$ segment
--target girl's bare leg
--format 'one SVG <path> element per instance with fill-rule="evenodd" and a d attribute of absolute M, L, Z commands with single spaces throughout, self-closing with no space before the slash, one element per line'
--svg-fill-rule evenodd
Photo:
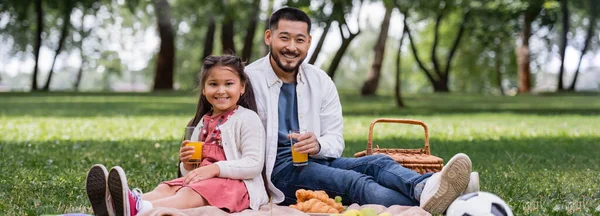
<path fill-rule="evenodd" d="M 182 186 L 170 186 L 166 184 L 159 184 L 153 191 L 146 193 L 142 195 L 142 199 L 148 201 L 152 201 L 169 197 L 173 196 L 177 193 L 175 192 Z"/>
<path fill-rule="evenodd" d="M 201 195 L 197 193 L 192 189 L 187 187 L 183 187 L 172 196 L 152 201 L 153 207 L 169 207 L 173 208 L 182 209 L 193 208 L 208 205 L 208 203 Z"/>

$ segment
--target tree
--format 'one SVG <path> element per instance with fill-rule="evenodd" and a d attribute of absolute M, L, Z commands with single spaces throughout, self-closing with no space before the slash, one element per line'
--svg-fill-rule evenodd
<path fill-rule="evenodd" d="M 391 3 L 385 4 L 386 9 L 383 21 L 382 22 L 378 39 L 374 48 L 375 56 L 372 64 L 371 69 L 368 74 L 367 80 L 363 84 L 361 91 L 361 95 L 375 95 L 378 86 L 381 73 L 381 66 L 383 61 L 388 33 L 391 15 L 394 8 Z"/>
<path fill-rule="evenodd" d="M 246 33 L 244 45 L 242 53 L 242 59 L 246 60 L 247 61 L 251 58 L 252 50 L 254 42 L 254 35 L 255 37 L 258 22 L 258 18 L 260 7 L 260 0 L 253 0 L 251 5 L 250 12 L 249 23 L 247 29 L 247 33 Z"/>
<path fill-rule="evenodd" d="M 439 31 L 442 19 L 448 11 L 453 9 L 451 5 L 445 0 L 443 0 L 439 2 L 440 9 L 434 10 L 436 14 L 436 20 L 434 30 L 434 35 L 431 53 L 431 61 L 433 65 L 433 71 L 427 68 L 419 56 L 418 50 L 415 43 L 416 43 L 412 36 L 411 30 L 406 18 L 404 20 L 404 24 L 407 28 L 407 32 L 411 46 L 412 53 L 419 66 L 433 86 L 434 92 L 449 92 L 448 83 L 451 70 L 451 63 L 458 49 L 468 21 L 470 12 L 469 8 L 465 6 L 461 8 L 465 10 L 462 15 L 462 19 L 458 28 L 455 38 L 447 55 L 445 68 L 437 61 L 437 52 L 439 37 Z M 422 7 L 426 9 L 428 7 Z"/>
<path fill-rule="evenodd" d="M 339 4 L 346 4 L 342 1 L 346 0 L 327 0 L 325 1 L 321 1 L 321 4 L 316 7 L 315 6 L 316 10 L 312 10 L 308 11 L 308 15 L 310 16 L 313 21 L 313 25 L 317 24 L 316 25 L 323 28 L 323 32 L 320 37 L 314 50 L 309 60 L 309 64 L 314 64 L 318 58 L 331 27 L 334 21 L 334 13 L 338 12 L 333 10 L 329 13 L 325 12 L 327 11 L 322 9 L 328 7 L 334 9 L 339 10 Z M 311 8 L 310 6 L 311 2 L 310 1 L 302 2 L 303 6 Z M 292 4 L 292 6 L 298 6 L 298 4 Z M 338 6 L 335 5 L 338 4 Z"/>
<path fill-rule="evenodd" d="M 470 7 L 471 17 L 469 24 L 469 37 L 466 37 L 464 42 L 470 46 L 464 46 L 457 57 L 456 64 L 460 66 L 460 70 L 456 70 L 453 79 L 453 86 L 462 91 L 469 92 L 493 92 L 497 89 L 499 94 L 504 95 L 503 80 L 509 80 L 516 75 L 516 66 L 510 66 L 515 58 L 514 54 L 515 40 L 513 37 L 518 32 L 518 18 L 520 5 L 514 2 L 500 1 L 493 0 L 491 1 L 483 1 L 479 7 Z"/>
<path fill-rule="evenodd" d="M 569 11 L 568 4 L 567 0 L 561 0 L 560 2 L 560 6 L 562 14 L 562 23 L 561 42 L 560 46 L 561 64 L 558 77 L 558 81 L 557 85 L 558 91 L 563 91 L 564 89 L 563 81 L 564 69 L 565 59 L 566 49 L 568 41 L 567 35 L 569 31 Z"/>
<path fill-rule="evenodd" d="M 32 76 L 32 82 L 31 91 L 37 91 L 38 89 L 37 80 L 39 64 L 39 59 L 42 40 L 42 34 L 44 30 L 44 12 L 41 0 L 35 0 L 36 15 L 37 21 L 36 36 L 34 48 L 35 62 L 34 70 Z"/>
<path fill-rule="evenodd" d="M 349 27 L 348 27 L 345 15 L 350 13 L 348 12 L 352 10 L 354 3 L 349 4 L 344 1 L 340 1 L 339 4 L 335 4 L 336 7 L 333 8 L 332 17 L 338 22 L 338 26 L 342 40 L 342 44 L 335 54 L 327 71 L 328 75 L 334 80 L 335 73 L 343 56 L 353 39 L 360 34 L 361 31 L 359 26 L 357 31 L 353 33 Z M 362 6 L 362 0 L 359 2 L 357 2 L 358 12 Z M 357 22 L 358 24 L 358 17 Z"/>
<path fill-rule="evenodd" d="M 313 53 L 310 58 L 309 61 L 310 64 L 314 64 L 316 61 L 318 57 L 324 43 L 325 39 L 327 36 L 333 20 L 329 19 L 328 19 L 324 28 L 323 31 L 322 35 L 321 35 Z"/>
<path fill-rule="evenodd" d="M 589 22 L 587 30 L 586 36 L 579 60 L 574 75 L 574 77 L 570 86 L 568 89 L 570 91 L 575 91 L 575 87 L 578 77 L 582 60 L 584 56 L 589 48 L 592 38 L 594 37 L 595 27 L 597 20 L 598 13 L 600 13 L 600 3 L 595 0 L 588 0 L 586 5 L 584 7 L 588 8 L 589 18 Z"/>
<path fill-rule="evenodd" d="M 221 27 L 221 41 L 223 54 L 230 54 L 234 55 L 236 54 L 236 50 L 234 40 L 235 33 L 234 28 L 234 18 L 231 16 L 224 16 L 223 19 Z M 232 14 L 234 10 L 232 8 L 232 3 L 228 0 L 224 0 L 223 3 L 225 14 Z"/>
<path fill-rule="evenodd" d="M 174 35 L 171 23 L 171 11 L 169 3 L 165 0 L 155 0 L 154 3 L 157 20 L 159 34 L 161 39 L 160 46 L 160 50 L 158 54 L 153 90 L 172 90 L 173 88 L 174 66 L 175 56 Z"/>
<path fill-rule="evenodd" d="M 84 70 L 84 66 L 87 62 L 87 57 L 84 53 L 83 44 L 84 39 L 88 37 L 91 34 L 93 27 L 91 27 L 88 29 L 85 28 L 84 25 L 85 18 L 87 14 L 95 14 L 100 7 L 99 1 L 95 0 L 89 0 L 85 1 L 78 1 L 81 5 L 81 10 L 82 14 L 78 31 L 77 31 L 80 36 L 80 40 L 76 42 L 76 46 L 78 47 L 81 61 L 81 65 L 79 68 L 74 81 L 73 88 L 75 91 L 79 90 L 80 85 Z"/>
<path fill-rule="evenodd" d="M 522 0 L 525 7 L 522 8 L 521 12 L 521 31 L 519 35 L 519 39 L 520 43 L 515 51 L 517 57 L 519 81 L 518 92 L 521 93 L 527 93 L 531 91 L 531 77 L 530 60 L 531 56 L 529 44 L 529 41 L 532 34 L 532 24 L 540 14 L 542 15 L 541 19 L 540 26 L 549 26 L 554 23 L 552 10 L 556 2 L 551 0 Z"/>
<path fill-rule="evenodd" d="M 212 54 L 214 45 L 214 37 L 216 29 L 215 19 L 214 16 L 210 16 L 208 20 L 208 26 L 206 34 L 204 40 L 203 52 L 201 62 L 203 62 L 205 58 Z"/>
<path fill-rule="evenodd" d="M 268 7 L 266 11 L 265 12 L 266 17 L 265 21 L 264 30 L 263 32 L 267 30 L 269 27 L 270 17 L 273 12 L 273 8 L 274 0 L 267 0 L 268 4 Z M 265 56 L 269 51 L 269 47 L 263 42 L 261 48 L 261 56 Z M 262 37 L 261 40 L 262 42 Z"/>
<path fill-rule="evenodd" d="M 47 92 L 48 90 L 49 92 L 49 87 L 51 82 L 54 71 L 56 60 L 63 48 L 65 41 L 66 37 L 67 39 L 69 29 L 71 25 L 70 23 L 70 19 L 72 11 L 74 8 L 74 4 L 73 0 L 66 0 L 62 9 L 63 18 L 62 19 L 62 25 L 59 42 L 57 47 L 55 51 L 55 55 L 53 59 L 52 65 L 45 84 L 42 90 Z"/>
<path fill-rule="evenodd" d="M 398 49 L 396 57 L 396 72 L 395 83 L 394 94 L 396 102 L 396 105 L 401 108 L 405 107 L 405 105 L 401 97 L 401 63 L 402 49 L 404 38 L 406 34 L 407 30 L 406 31 L 406 26 L 403 26 L 403 30 L 400 37 L 399 42 Z M 404 19 L 406 18 L 405 16 Z"/>

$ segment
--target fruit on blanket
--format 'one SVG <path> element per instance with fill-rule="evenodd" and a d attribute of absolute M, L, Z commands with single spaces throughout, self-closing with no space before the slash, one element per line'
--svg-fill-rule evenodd
<path fill-rule="evenodd" d="M 363 215 L 360 211 L 353 209 L 352 210 L 348 210 L 345 212 L 344 212 L 343 216 L 363 216 Z"/>
<path fill-rule="evenodd" d="M 381 213 L 377 216 L 392 216 L 391 213 L 387 212 L 382 212 L 384 213 Z"/>
<path fill-rule="evenodd" d="M 375 209 L 367 207 L 364 208 L 359 211 L 361 212 L 363 216 L 377 216 L 377 211 Z"/>
<path fill-rule="evenodd" d="M 334 200 L 335 200 L 336 203 L 340 203 L 341 205 L 342 201 L 342 198 L 339 196 L 335 196 Z"/>

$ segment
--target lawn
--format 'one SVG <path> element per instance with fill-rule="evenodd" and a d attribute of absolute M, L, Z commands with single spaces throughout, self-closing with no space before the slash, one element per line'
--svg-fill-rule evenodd
<path fill-rule="evenodd" d="M 482 190 L 494 193 L 505 199 L 517 215 L 600 214 L 600 169 L 600 95 L 574 95 L 570 94 L 507 97 L 446 94 L 406 95 L 405 101 L 409 108 L 399 109 L 394 106 L 393 97 L 388 95 L 366 98 L 344 92 L 341 96 L 344 112 L 346 149 L 343 155 L 350 156 L 365 148 L 369 123 L 379 117 L 411 118 L 425 121 L 430 127 L 432 153 L 447 160 L 455 153 L 464 152 L 472 158 L 474 171 L 480 172 Z M 147 94 L 73 93 L 0 93 L 0 209 L 0 215 L 32 215 L 80 212 L 92 213 L 84 190 L 86 170 L 94 164 L 100 163 L 108 166 L 120 165 L 127 171 L 130 185 L 149 192 L 160 181 L 176 177 L 177 149 L 184 126 L 194 113 L 196 101 L 195 93 L 176 92 Z M 422 130 L 416 126 L 382 124 L 375 128 L 375 144 L 382 147 L 420 147 L 423 142 Z"/>

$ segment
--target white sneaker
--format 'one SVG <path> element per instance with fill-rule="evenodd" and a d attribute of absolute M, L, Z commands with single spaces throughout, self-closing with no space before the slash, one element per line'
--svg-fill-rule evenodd
<path fill-rule="evenodd" d="M 86 193 L 87 195 L 95 215 L 102 216 L 111 216 L 115 215 L 112 201 L 107 185 L 108 171 L 102 164 L 97 164 L 92 166 L 88 172 L 86 180 Z"/>
<path fill-rule="evenodd" d="M 443 168 L 441 172 L 433 174 L 426 182 L 420 197 L 420 207 L 432 214 L 442 214 L 448 207 L 467 187 L 472 167 L 471 161 L 467 155 L 462 153 L 459 153 L 452 157 L 449 161 Z"/>
<path fill-rule="evenodd" d="M 467 187 L 463 193 L 461 194 L 466 194 L 480 191 L 479 177 L 478 172 L 471 172 L 470 177 L 470 179 Z"/>

